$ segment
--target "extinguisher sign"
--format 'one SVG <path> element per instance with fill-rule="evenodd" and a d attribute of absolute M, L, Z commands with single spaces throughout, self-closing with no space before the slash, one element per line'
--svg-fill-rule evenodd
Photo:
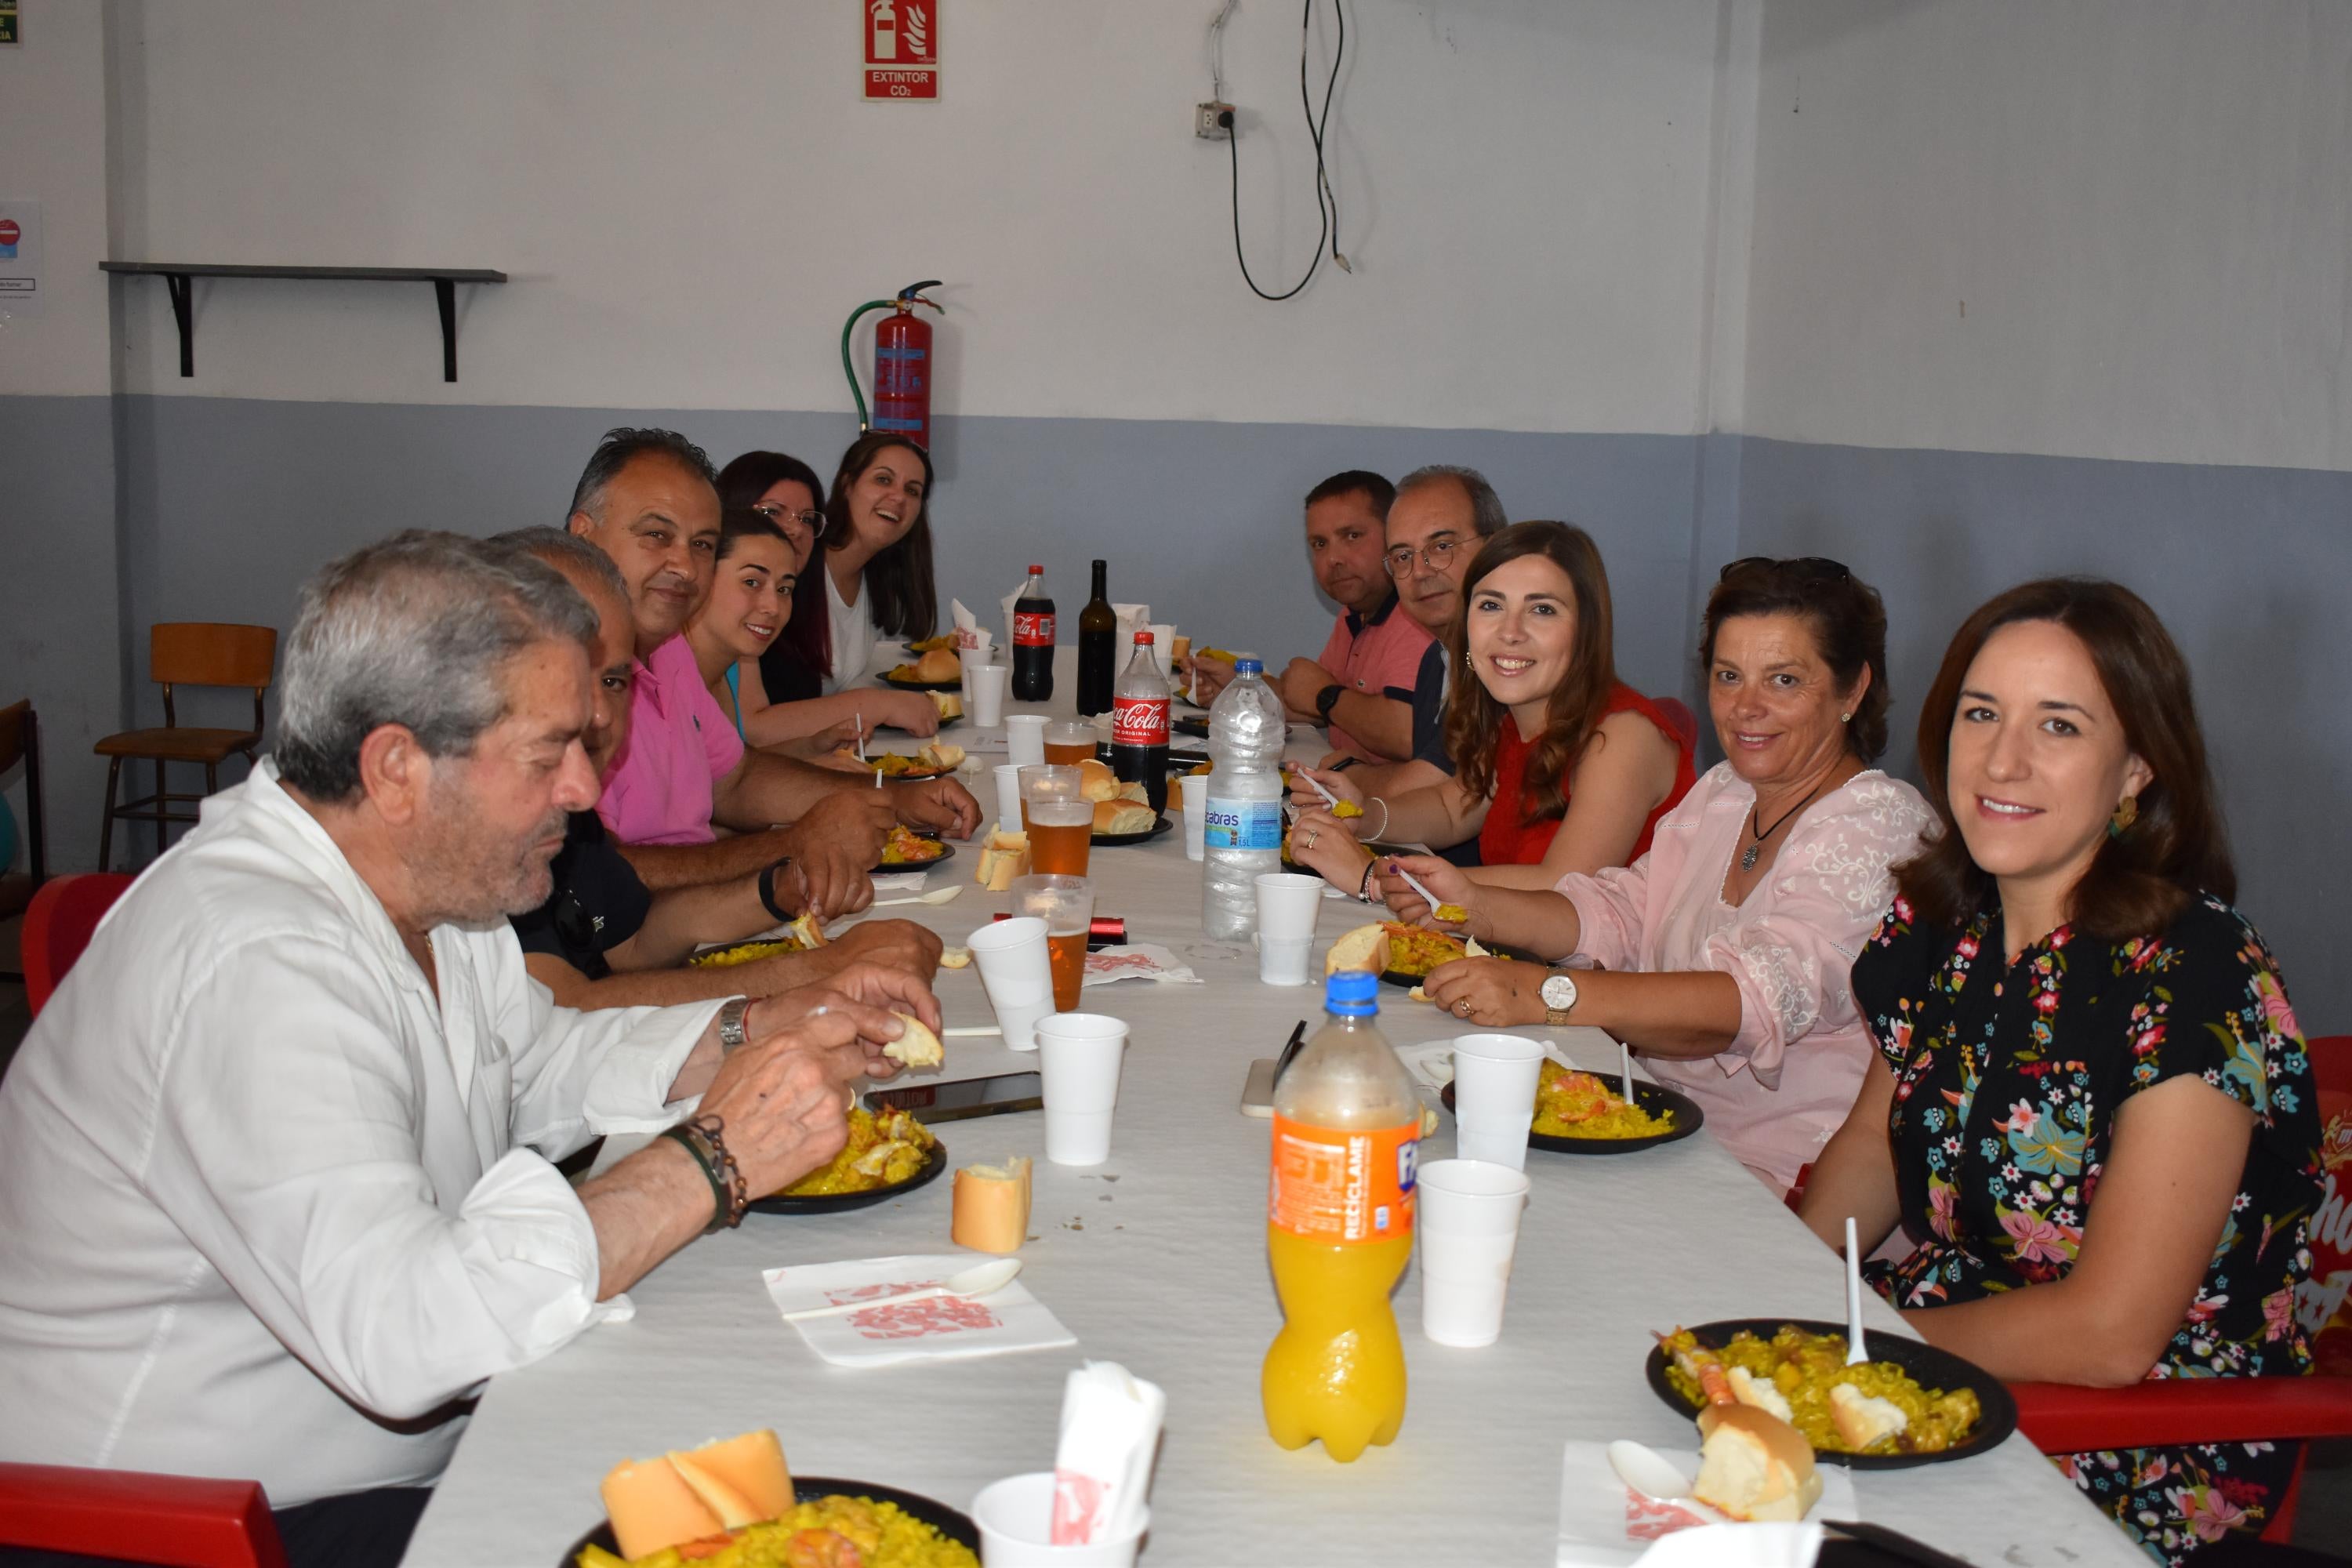
<path fill-rule="evenodd" d="M 935 101 L 938 96 L 939 14 L 940 0 L 859 0 L 865 40 L 864 97 L 868 100 Z"/>

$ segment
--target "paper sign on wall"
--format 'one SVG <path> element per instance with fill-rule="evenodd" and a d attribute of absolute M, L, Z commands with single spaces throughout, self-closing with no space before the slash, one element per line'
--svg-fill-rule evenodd
<path fill-rule="evenodd" d="M 0 45 L 16 45 L 21 43 L 18 0 L 0 0 Z"/>
<path fill-rule="evenodd" d="M 869 100 L 932 101 L 938 98 L 939 14 L 940 0 L 860 0 L 865 44 L 864 97 Z"/>
<path fill-rule="evenodd" d="M 0 314 L 22 317 L 39 314 L 43 302 L 39 284 L 42 272 L 42 228 L 38 201 L 0 199 Z"/>

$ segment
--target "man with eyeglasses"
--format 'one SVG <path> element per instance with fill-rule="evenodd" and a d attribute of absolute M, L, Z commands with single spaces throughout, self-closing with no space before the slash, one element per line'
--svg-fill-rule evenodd
<path fill-rule="evenodd" d="M 1410 753 L 1412 682 L 1429 646 L 1428 634 L 1397 610 L 1396 597 L 1381 562 L 1386 512 L 1394 491 L 1383 477 L 1365 470 L 1349 470 L 1324 479 L 1308 493 L 1304 506 L 1308 556 L 1318 587 L 1342 607 L 1319 658 L 1296 658 L 1271 683 L 1294 719 L 1327 725 L 1336 755 L 1352 762 L 1402 758 Z M 1200 701 L 1211 703 L 1233 676 L 1232 666 L 1203 658 L 1191 667 Z"/>

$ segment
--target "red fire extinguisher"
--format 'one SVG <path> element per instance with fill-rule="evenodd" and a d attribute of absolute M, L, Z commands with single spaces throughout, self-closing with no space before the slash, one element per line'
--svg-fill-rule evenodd
<path fill-rule="evenodd" d="M 929 451 L 933 334 L 931 327 L 913 312 L 918 303 L 944 313 L 942 308 L 919 292 L 941 282 L 932 279 L 907 286 L 892 300 L 875 300 L 858 307 L 845 322 L 842 341 L 842 360 L 858 411 L 861 430 L 883 431 L 905 436 Z M 850 339 L 856 323 L 866 313 L 880 310 L 894 310 L 875 328 L 874 401 L 870 415 L 850 356 Z"/>

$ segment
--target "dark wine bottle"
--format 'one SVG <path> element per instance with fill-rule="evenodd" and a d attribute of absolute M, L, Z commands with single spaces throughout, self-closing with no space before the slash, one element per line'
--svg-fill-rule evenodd
<path fill-rule="evenodd" d="M 1095 715 L 1112 708 L 1115 676 L 1117 616 L 1107 598 L 1107 563 L 1102 560 L 1092 561 L 1092 594 L 1079 618 L 1076 711 L 1085 716 Z"/>

